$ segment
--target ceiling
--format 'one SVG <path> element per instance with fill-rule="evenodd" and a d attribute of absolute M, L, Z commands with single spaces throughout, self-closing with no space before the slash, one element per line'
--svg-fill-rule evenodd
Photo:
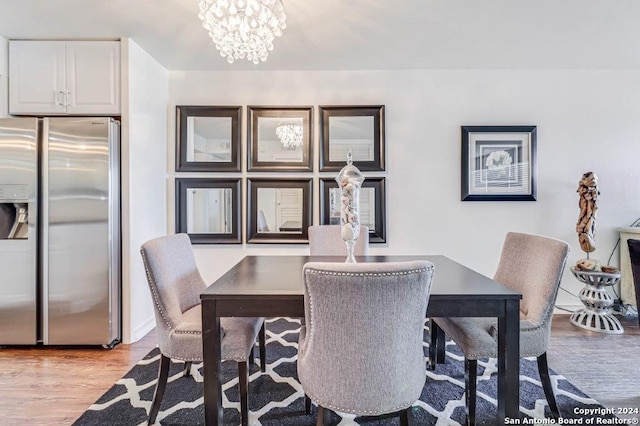
<path fill-rule="evenodd" d="M 640 1 L 634 0 L 297 0 L 284 0 L 288 26 L 265 63 L 257 65 L 242 60 L 230 65 L 218 53 L 198 19 L 198 0 L 0 0 L 0 35 L 10 39 L 109 39 L 129 37 L 170 70 L 333 70 L 501 68 L 518 69 L 609 68 L 640 68 Z"/>

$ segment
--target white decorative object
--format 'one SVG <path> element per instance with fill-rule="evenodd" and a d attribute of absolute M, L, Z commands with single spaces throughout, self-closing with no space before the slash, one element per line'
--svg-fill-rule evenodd
<path fill-rule="evenodd" d="M 350 151 L 347 156 L 347 165 L 342 168 L 336 178 L 338 185 L 341 190 L 341 209 L 340 213 L 342 230 L 342 237 L 347 247 L 347 254 L 346 263 L 356 263 L 354 252 L 356 242 L 359 237 L 360 228 L 359 205 L 360 189 L 362 184 L 365 179 L 358 168 L 353 165 L 352 154 Z"/>
<path fill-rule="evenodd" d="M 203 22 L 203 26 L 209 33 L 221 55 L 226 58 L 229 63 L 233 63 L 235 59 L 246 59 L 256 64 L 267 59 L 268 52 L 272 50 L 275 37 L 280 37 L 286 26 L 286 17 L 281 0 L 201 0 L 199 4 L 200 10 L 199 17 Z"/>
<path fill-rule="evenodd" d="M 285 149 L 290 150 L 294 150 L 302 146 L 303 140 L 303 126 L 296 124 L 281 124 L 276 127 L 276 135 L 283 145 Z"/>
<path fill-rule="evenodd" d="M 611 314 L 612 307 L 614 303 L 612 299 L 607 292 L 605 287 L 612 286 L 619 282 L 621 275 L 620 273 L 591 272 L 577 270 L 571 267 L 571 271 L 577 279 L 586 285 L 579 293 L 579 297 L 585 307 L 572 313 L 570 320 L 571 323 L 577 326 L 588 330 L 610 334 L 622 334 L 624 330 L 619 320 Z"/>

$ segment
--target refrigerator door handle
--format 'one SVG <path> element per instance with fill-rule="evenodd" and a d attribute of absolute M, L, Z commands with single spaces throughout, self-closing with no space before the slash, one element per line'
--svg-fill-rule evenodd
<path fill-rule="evenodd" d="M 45 231 L 49 228 L 49 180 L 48 176 L 49 150 L 49 119 L 45 118 L 42 124 L 41 179 L 41 214 L 40 229 L 41 243 L 40 247 L 41 261 L 41 288 L 42 294 L 41 301 L 42 335 L 42 342 L 47 345 L 49 338 L 49 305 L 48 301 L 49 297 L 49 279 L 48 275 L 49 265 L 49 233 Z"/>

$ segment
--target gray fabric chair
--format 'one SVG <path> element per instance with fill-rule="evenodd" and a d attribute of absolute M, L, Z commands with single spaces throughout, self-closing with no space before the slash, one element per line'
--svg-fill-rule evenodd
<path fill-rule="evenodd" d="M 569 252 L 569 245 L 565 242 L 547 237 L 511 232 L 506 235 L 499 264 L 494 279 L 499 282 L 523 294 L 520 306 L 520 357 L 536 357 L 543 387 L 553 417 L 557 420 L 559 413 L 549 376 L 546 353 L 549 340 L 554 307 L 560 282 Z M 477 359 L 487 357 L 497 357 L 497 320 L 490 318 L 431 318 L 431 342 L 429 354 L 430 368 L 435 368 L 435 362 L 444 362 L 444 338 L 446 332 L 465 354 L 465 389 L 468 424 L 475 424 Z"/>
<path fill-rule="evenodd" d="M 202 330 L 202 316 L 199 294 L 207 288 L 198 270 L 193 253 L 190 240 L 187 234 L 177 234 L 154 239 L 142 244 L 141 252 L 154 304 L 159 348 L 161 353 L 158 382 L 148 420 L 149 424 L 153 424 L 159 411 L 167 382 L 170 360 L 175 359 L 185 361 L 185 376 L 190 375 L 191 362 L 201 362 L 203 357 Z M 259 334 L 261 367 L 265 372 L 265 331 L 263 318 L 221 318 L 221 326 L 223 330 L 222 347 L 222 359 L 238 362 L 242 425 L 248 424 L 248 368 L 247 361 L 251 356 L 256 339 Z"/>
<path fill-rule="evenodd" d="M 307 396 L 318 405 L 317 425 L 328 424 L 329 414 L 326 409 L 365 416 L 400 415 L 402 424 L 411 424 L 411 406 L 420 397 L 426 378 L 426 369 L 423 348 L 423 335 L 427 304 L 430 293 L 433 265 L 425 261 L 409 262 L 347 264 L 311 262 L 303 267 L 305 316 L 305 325 L 301 326 L 297 367 L 299 379 Z"/>
<path fill-rule="evenodd" d="M 308 233 L 310 252 L 311 256 L 346 256 L 347 252 L 346 245 L 342 237 L 340 225 L 315 225 L 308 228 Z M 360 225 L 360 234 L 355 246 L 355 256 L 361 256 L 368 255 L 369 237 L 369 232 L 368 227 Z"/>

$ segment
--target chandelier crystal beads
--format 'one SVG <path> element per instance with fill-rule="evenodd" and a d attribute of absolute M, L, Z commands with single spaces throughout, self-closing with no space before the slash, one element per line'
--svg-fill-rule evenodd
<path fill-rule="evenodd" d="M 201 0 L 199 4 L 200 10 L 199 17 L 203 22 L 203 26 L 209 33 L 221 55 L 231 64 L 237 59 L 246 59 L 256 64 L 267 59 L 268 52 L 272 50 L 275 37 L 280 37 L 286 26 L 286 17 L 281 0 Z"/>
<path fill-rule="evenodd" d="M 303 129 L 301 125 L 293 124 L 283 124 L 276 127 L 276 135 L 283 145 L 285 149 L 290 150 L 294 150 L 301 146 L 303 141 Z"/>

